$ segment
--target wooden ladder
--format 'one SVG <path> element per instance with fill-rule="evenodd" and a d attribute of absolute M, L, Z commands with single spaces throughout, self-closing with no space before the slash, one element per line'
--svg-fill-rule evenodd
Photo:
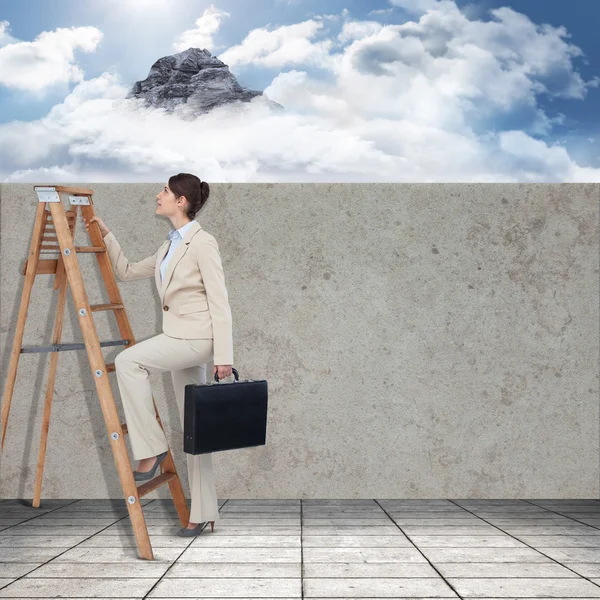
<path fill-rule="evenodd" d="M 126 424 L 121 424 L 107 373 L 116 371 L 114 363 L 106 364 L 100 347 L 120 345 L 129 346 L 136 344 L 98 223 L 90 223 L 89 234 L 92 246 L 74 246 L 74 235 L 78 206 L 89 224 L 94 213 L 91 189 L 61 186 L 33 186 L 39 200 L 28 258 L 22 271 L 25 277 L 17 323 L 3 399 L 1 415 L 1 449 L 3 451 L 10 408 L 20 354 L 28 352 L 52 352 L 46 393 L 33 502 L 33 507 L 39 507 L 52 401 L 59 351 L 86 349 L 125 498 L 140 555 L 143 559 L 154 560 L 152 549 L 140 499 L 164 484 L 168 484 L 182 527 L 188 526 L 189 510 L 171 451 L 160 465 L 161 474 L 137 487 L 123 436 L 128 433 Z M 59 291 L 52 345 L 45 347 L 23 347 L 22 342 L 34 278 L 40 274 L 55 274 L 54 289 Z M 76 253 L 95 253 L 109 299 L 108 304 L 89 304 Z M 67 289 L 70 284 L 73 298 L 85 343 L 60 343 Z M 120 331 L 121 340 L 100 342 L 92 314 L 101 311 L 113 311 Z M 39 259 L 43 250 L 60 254 L 59 259 Z M 60 193 L 69 194 L 71 208 L 66 212 Z M 153 398 L 157 421 L 164 430 Z"/>

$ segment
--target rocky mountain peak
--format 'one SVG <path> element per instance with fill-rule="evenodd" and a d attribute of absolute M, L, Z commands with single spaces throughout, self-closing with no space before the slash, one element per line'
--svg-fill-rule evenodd
<path fill-rule="evenodd" d="M 248 102 L 258 96 L 263 96 L 264 101 L 274 108 L 283 108 L 279 104 L 271 101 L 261 92 L 242 87 L 230 71 L 228 66 L 205 49 L 190 48 L 182 52 L 160 58 L 151 67 L 146 79 L 135 83 L 127 97 L 143 98 L 147 104 L 157 108 L 163 108 L 170 112 L 180 105 L 187 104 L 193 116 L 205 113 L 218 106 L 239 101 Z"/>

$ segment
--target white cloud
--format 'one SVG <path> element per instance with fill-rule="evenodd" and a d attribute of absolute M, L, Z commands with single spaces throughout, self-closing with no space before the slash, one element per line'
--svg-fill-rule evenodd
<path fill-rule="evenodd" d="M 78 85 L 63 103 L 37 122 L 0 125 L 0 177 L 7 181 L 162 181 L 174 172 L 191 171 L 209 181 L 499 181 L 600 181 L 600 169 L 579 166 L 562 145 L 533 137 L 551 133 L 553 123 L 562 119 L 545 114 L 536 101 L 540 93 L 582 97 L 589 86 L 574 69 L 572 60 L 579 50 L 564 41 L 566 31 L 537 26 L 508 8 L 494 12 L 494 21 L 469 20 L 452 2 L 444 2 L 443 12 L 431 9 L 416 21 L 386 26 L 368 21 L 351 21 L 346 13 L 339 38 L 316 39 L 324 33 L 320 18 L 272 30 L 257 29 L 220 57 L 229 64 L 292 65 L 292 69 L 277 75 L 264 93 L 285 106 L 285 112 L 273 112 L 258 97 L 250 103 L 223 107 L 190 121 L 185 105 L 172 114 L 143 107 L 139 101 L 124 99 L 127 89 L 110 73 Z M 316 65 L 330 70 L 327 78 L 317 77 L 303 67 Z M 519 118 L 519 129 L 505 125 Z"/>
<path fill-rule="evenodd" d="M 177 40 L 173 45 L 174 51 L 179 52 L 184 51 L 191 47 L 197 47 L 202 49 L 213 50 L 214 46 L 213 36 L 217 33 L 224 18 L 230 17 L 230 13 L 220 10 L 211 4 L 195 22 L 196 27 L 185 31 L 179 35 Z"/>
<path fill-rule="evenodd" d="M 323 67 L 330 62 L 329 52 L 333 45 L 332 40 L 325 40 L 317 42 L 311 41 L 323 26 L 322 22 L 311 19 L 297 24 L 282 26 L 269 31 L 266 27 L 252 30 L 240 44 L 229 48 L 218 57 L 229 66 L 241 65 L 250 63 L 261 66 L 278 68 L 290 65 L 301 64 L 310 64 Z"/>
<path fill-rule="evenodd" d="M 349 42 L 353 40 L 360 39 L 373 35 L 379 32 L 383 27 L 380 23 L 373 21 L 368 21 L 346 20 L 343 25 L 341 31 L 337 36 L 339 41 L 343 43 Z"/>
<path fill-rule="evenodd" d="M 112 180 L 155 180 L 184 169 L 200 173 L 206 180 L 247 181 L 273 180 L 273 173 L 286 177 L 285 172 L 302 177 L 334 172 L 341 173 L 348 169 L 385 174 L 397 159 L 373 148 L 371 144 L 352 132 L 329 130 L 321 119 L 291 114 L 274 114 L 260 101 L 236 107 L 223 107 L 192 121 L 183 120 L 180 115 L 144 108 L 139 101 L 121 99 L 120 88 L 114 76 L 105 75 L 96 80 L 80 84 L 62 105 L 54 108 L 52 115 L 32 123 L 0 125 L 0 164 L 11 169 L 11 175 L 3 174 L 5 181 L 25 181 L 40 176 L 47 181 L 55 174 L 59 179 L 66 172 L 70 181 L 89 180 L 90 173 L 102 174 L 102 163 L 119 163 L 118 171 L 111 167 Z M 47 162 L 59 156 L 54 172 Z"/>
<path fill-rule="evenodd" d="M 10 23 L 5 20 L 0 21 L 0 47 L 17 42 L 18 40 L 12 36 L 9 32 L 10 28 Z"/>
<path fill-rule="evenodd" d="M 345 20 L 350 14 L 349 9 L 345 8 L 339 13 L 314 15 L 314 20 L 324 21 L 322 20 L 328 21 L 337 22 Z"/>
<path fill-rule="evenodd" d="M 520 131 L 502 132 L 499 137 L 499 148 L 519 162 L 523 173 L 530 172 L 533 180 L 537 181 L 540 170 L 545 170 L 551 173 L 561 173 L 563 181 L 594 182 L 600 181 L 600 169 L 579 167 L 574 162 L 563 147 L 557 146 L 549 146 L 544 142 L 532 138 Z"/>
<path fill-rule="evenodd" d="M 102 38 L 102 34 L 96 27 L 72 27 L 70 28 L 58 28 L 53 31 L 45 31 L 38 35 L 33 42 L 11 41 L 0 48 L 0 84 L 12 88 L 34 92 L 38 92 L 56 84 L 83 81 L 84 73 L 77 64 L 74 54 L 76 50 L 89 53 L 95 51 Z M 3 20 L 0 35 L 5 36 L 9 23 Z"/>

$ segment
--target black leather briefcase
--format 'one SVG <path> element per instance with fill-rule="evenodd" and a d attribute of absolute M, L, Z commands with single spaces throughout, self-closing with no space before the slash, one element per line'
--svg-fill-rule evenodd
<path fill-rule="evenodd" d="M 264 445 L 266 440 L 268 392 L 266 380 L 240 380 L 236 369 L 232 368 L 235 380 L 231 382 L 219 382 L 218 374 L 213 375 L 217 383 L 198 384 L 189 384 L 185 386 L 184 404 L 184 452 L 193 455 Z"/>

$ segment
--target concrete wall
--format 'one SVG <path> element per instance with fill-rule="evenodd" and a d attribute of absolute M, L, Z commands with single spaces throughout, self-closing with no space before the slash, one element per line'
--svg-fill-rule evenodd
<path fill-rule="evenodd" d="M 600 490 L 599 346 L 599 184 L 213 184 L 209 202 L 195 218 L 219 241 L 234 320 L 234 361 L 241 378 L 267 378 L 270 392 L 267 446 L 212 454 L 219 498 L 597 498 Z M 61 352 L 51 419 L 42 498 L 123 498 L 86 351 Z M 4 450 L 0 457 L 0 498 L 32 497 L 50 354 L 22 354 Z M 32 183 L 1 185 L 1 385 L 4 390 L 24 278 L 20 273 L 28 252 L 37 202 Z M 172 226 L 166 218 L 155 216 L 155 196 L 164 182 L 153 184 L 75 184 L 94 188 L 94 208 L 112 230 L 132 262 L 153 254 Z M 137 342 L 161 332 L 161 312 L 153 279 L 119 283 Z M 39 275 L 33 290 L 23 345 L 43 345 L 51 342 L 57 293 L 51 276 Z M 180 424 L 169 373 L 151 376 L 156 400 L 184 486 L 188 490 Z M 94 255 L 79 255 L 91 303 L 106 301 Z M 69 291 L 63 341 L 83 341 Z M 112 313 L 94 314 L 101 341 L 120 337 Z M 78 221 L 76 243 L 88 243 L 82 221 Z M 108 363 L 124 348 L 103 349 Z M 110 375 L 121 416 L 116 374 Z M 163 487 L 150 497 L 169 498 Z"/>

